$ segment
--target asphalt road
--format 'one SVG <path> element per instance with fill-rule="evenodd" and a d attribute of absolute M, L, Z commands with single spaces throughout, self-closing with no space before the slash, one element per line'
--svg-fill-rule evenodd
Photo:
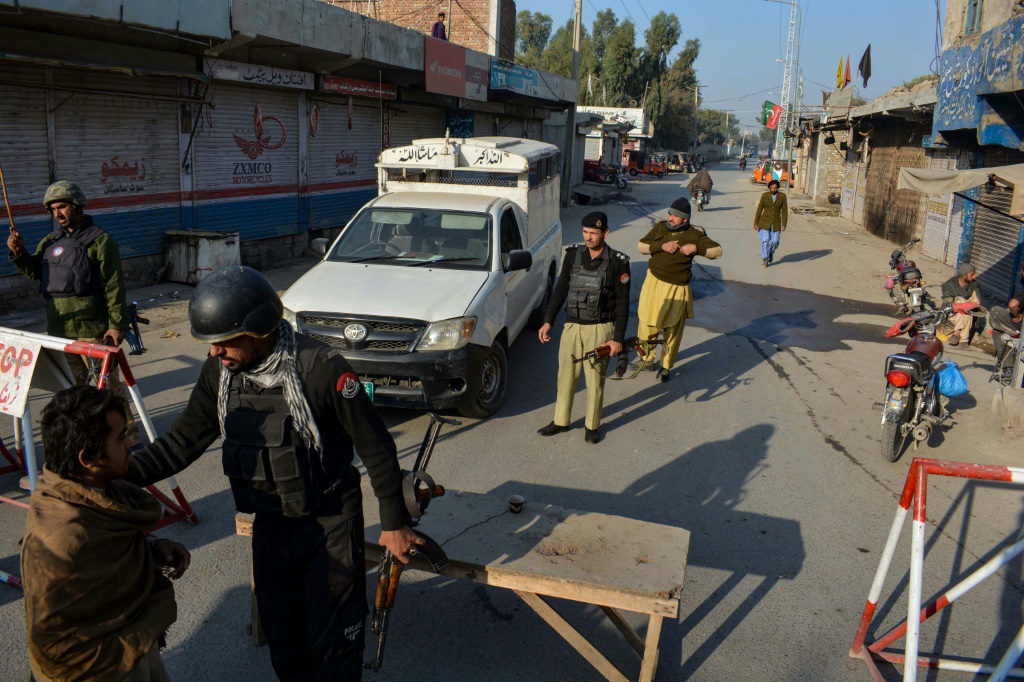
<path fill-rule="evenodd" d="M 871 406 L 883 396 L 883 357 L 902 346 L 882 333 L 895 319 L 882 285 L 891 246 L 842 219 L 793 215 L 774 266 L 761 268 L 752 210 L 761 191 L 731 164 L 710 168 L 716 183 L 711 208 L 693 219 L 725 248 L 721 260 L 700 262 L 695 280 L 696 318 L 687 326 L 677 366 L 666 384 L 653 383 L 653 375 L 607 384 L 601 444 L 584 443 L 582 382 L 571 431 L 548 439 L 535 434 L 554 414 L 556 348 L 525 332 L 511 347 L 508 399 L 498 414 L 485 421 L 468 420 L 444 433 L 431 465 L 434 477 L 448 487 L 625 516 L 688 529 L 692 534 L 680 620 L 664 624 L 659 680 L 863 680 L 863 664 L 846 657 L 913 453 L 892 465 L 879 455 L 879 415 Z M 509 680 L 600 680 L 596 672 L 511 592 L 411 571 L 405 574 L 381 679 Z M 192 568 L 177 585 L 179 612 L 164 657 L 173 680 L 274 680 L 266 649 L 253 649 L 244 634 L 249 612 L 249 550 L 247 541 L 234 535 L 233 507 L 215 450 L 178 477 L 202 521 L 197 527 L 179 523 L 161 534 L 185 543 L 193 552 Z M 1024 519 L 1018 492 L 1005 485 L 934 479 L 928 494 L 929 525 L 924 594 L 929 597 L 991 556 Z M 188 287 L 165 285 L 134 293 L 154 321 L 144 332 L 150 352 L 133 365 L 159 430 L 167 427 L 186 400 L 206 348 L 189 340 L 185 311 Z M 1024 569 L 1019 560 L 924 627 L 921 650 L 996 659 L 1022 624 L 1020 579 Z M 950 351 L 967 375 L 972 392 L 952 402 L 956 423 L 934 436 L 922 456 L 1012 465 L 1021 449 L 1018 435 L 1003 433 L 989 407 L 996 387 L 986 382 L 993 360 L 981 351 Z M 633 311 L 647 267 L 635 243 L 683 190 L 688 175 L 631 183 L 631 198 L 603 207 L 612 223 L 611 243 L 632 257 Z M 0 584 L 0 680 L 24 679 L 27 673 L 20 592 Z M 598 609 L 559 602 L 560 612 L 634 678 L 639 660 Z M 888 625 L 905 615 L 910 533 L 905 532 L 879 608 Z M 384 414 L 408 466 L 428 421 L 422 413 L 387 410 Z M 0 504 L 0 570 L 16 571 L 23 511 Z M 563 210 L 564 242 L 580 241 L 579 220 L 591 206 Z M 916 256 L 929 281 L 939 283 L 951 274 L 948 267 Z M 283 288 L 309 263 L 267 273 Z M 18 496 L 16 475 L 0 477 L 0 494 Z M 38 394 L 31 403 L 37 415 L 47 397 Z M 900 679 L 898 670 L 885 668 L 887 678 Z"/>

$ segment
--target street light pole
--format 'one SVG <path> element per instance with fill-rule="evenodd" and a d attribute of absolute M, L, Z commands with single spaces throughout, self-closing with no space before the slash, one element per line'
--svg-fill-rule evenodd
<path fill-rule="evenodd" d="M 688 86 L 689 89 L 693 90 L 695 94 L 694 105 L 694 114 L 693 131 L 691 143 L 691 155 L 696 154 L 697 138 L 697 128 L 699 108 L 699 90 L 702 86 L 698 83 L 693 86 Z"/>

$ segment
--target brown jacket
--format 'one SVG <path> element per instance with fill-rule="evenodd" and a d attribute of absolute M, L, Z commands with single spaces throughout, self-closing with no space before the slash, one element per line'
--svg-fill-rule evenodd
<path fill-rule="evenodd" d="M 42 676 L 67 682 L 122 680 L 158 642 L 177 616 L 172 585 L 157 569 L 145 533 L 154 529 L 161 516 L 159 503 L 146 491 L 124 481 L 113 481 L 105 494 L 61 477 L 46 469 L 31 497 L 21 557 L 30 667 Z"/>
<path fill-rule="evenodd" d="M 762 195 L 756 209 L 754 221 L 759 229 L 779 231 L 788 224 L 788 206 L 786 194 L 779 191 L 774 202 L 770 191 L 766 191 Z"/>

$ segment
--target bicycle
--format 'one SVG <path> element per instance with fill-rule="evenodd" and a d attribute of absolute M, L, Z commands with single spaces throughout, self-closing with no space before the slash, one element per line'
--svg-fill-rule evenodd
<path fill-rule="evenodd" d="M 1002 333 L 1003 351 L 997 359 L 996 369 L 990 377 L 989 381 L 997 381 L 1003 386 L 1009 386 L 1013 378 L 1013 374 L 1018 361 L 1020 338 L 1020 331 L 1012 332 L 1005 332 L 993 329 L 991 333 Z"/>

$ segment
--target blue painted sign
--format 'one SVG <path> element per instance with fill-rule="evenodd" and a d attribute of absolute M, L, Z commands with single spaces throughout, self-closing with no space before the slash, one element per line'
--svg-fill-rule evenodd
<path fill-rule="evenodd" d="M 503 65 L 492 61 L 491 70 L 490 89 L 507 90 L 530 96 L 540 96 L 540 75 L 537 71 L 517 65 Z"/>
<path fill-rule="evenodd" d="M 473 111 L 459 110 L 450 110 L 446 112 L 446 119 L 445 123 L 447 131 L 452 138 L 470 138 L 474 137 L 474 130 L 475 116 Z"/>

